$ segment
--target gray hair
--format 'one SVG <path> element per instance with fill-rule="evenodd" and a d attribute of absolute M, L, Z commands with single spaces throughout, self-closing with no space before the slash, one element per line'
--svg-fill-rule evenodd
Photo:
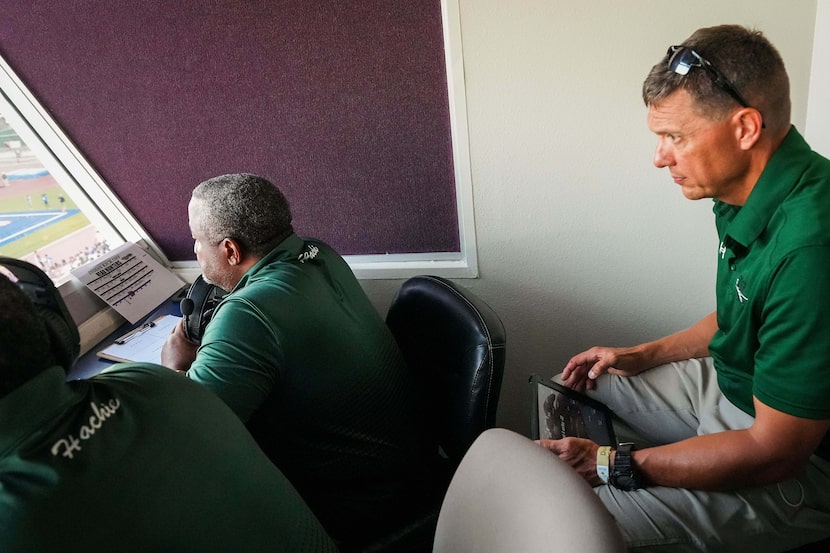
<path fill-rule="evenodd" d="M 711 63 L 743 97 L 748 104 L 762 113 L 766 127 L 780 131 L 789 129 L 791 109 L 789 81 L 783 60 L 777 50 L 761 32 L 738 25 L 721 25 L 697 30 L 681 44 L 694 50 Z M 698 105 L 701 113 L 714 120 L 722 118 L 735 109 L 735 99 L 715 84 L 707 71 L 696 68 L 684 76 L 677 74 L 668 68 L 669 52 L 651 70 L 643 85 L 643 100 L 647 106 L 658 104 L 680 88 L 686 90 Z"/>
<path fill-rule="evenodd" d="M 240 243 L 247 253 L 262 256 L 293 232 L 291 211 L 288 201 L 279 189 L 269 181 L 256 175 L 244 173 L 237 173 L 218 176 L 200 183 L 192 192 L 192 198 L 203 203 L 202 219 L 199 223 L 208 240 L 218 243 L 225 238 L 231 238 Z"/>

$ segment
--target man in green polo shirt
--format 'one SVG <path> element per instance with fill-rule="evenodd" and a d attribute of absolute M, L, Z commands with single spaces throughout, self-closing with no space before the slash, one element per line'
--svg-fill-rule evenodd
<path fill-rule="evenodd" d="M 408 510 L 424 497 L 426 489 L 419 475 L 426 465 L 413 380 L 394 339 L 345 261 L 324 242 L 295 235 L 287 199 L 271 182 L 252 174 L 231 174 L 212 178 L 198 185 L 189 204 L 189 219 L 196 255 L 205 279 L 230 292 L 216 307 L 198 349 L 187 340 L 181 325 L 168 339 L 162 353 L 162 364 L 180 370 L 222 398 L 242 419 L 264 451 L 298 489 L 331 535 L 347 550 L 401 521 Z"/>
<path fill-rule="evenodd" d="M 37 305 L 1 271 L 7 260 L 0 258 L 0 550 L 4 553 L 58 553 L 73 552 L 106 553 L 233 552 L 333 553 L 338 551 L 300 495 L 257 446 L 238 418 L 213 394 L 162 366 L 135 363 L 117 365 L 90 379 L 66 382 L 65 365 L 73 363 L 70 326 L 75 324 L 56 310 Z M 43 289 L 58 306 L 62 301 L 41 270 L 42 288 L 32 287 L 37 301 L 44 300 Z"/>
<path fill-rule="evenodd" d="M 658 136 L 654 165 L 667 168 L 688 199 L 713 198 L 718 239 L 717 310 L 685 331 L 631 348 L 594 347 L 571 358 L 559 378 L 609 404 L 629 428 L 622 430 L 624 443 L 609 451 L 587 440 L 567 439 L 542 443 L 581 471 L 619 523 L 632 551 L 784 551 L 830 535 L 830 377 L 830 162 L 812 151 L 790 122 L 789 82 L 781 56 L 760 32 L 726 24 L 698 30 L 679 46 L 672 46 L 647 77 L 643 89 L 650 129 Z"/>

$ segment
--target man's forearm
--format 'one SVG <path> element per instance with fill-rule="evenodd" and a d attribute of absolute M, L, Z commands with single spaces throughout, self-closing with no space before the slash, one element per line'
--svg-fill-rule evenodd
<path fill-rule="evenodd" d="M 754 402 L 756 417 L 751 427 L 698 436 L 667 445 L 635 451 L 632 455 L 632 460 L 647 483 L 672 487 L 714 490 L 727 490 L 750 486 L 766 485 L 791 477 L 800 471 L 828 432 L 830 421 L 798 418 L 765 405 L 756 398 Z"/>
<path fill-rule="evenodd" d="M 657 340 L 637 346 L 638 354 L 648 368 L 672 362 L 708 356 L 708 346 L 717 329 L 716 313 L 713 312 L 694 325 L 684 330 Z"/>
<path fill-rule="evenodd" d="M 727 432 L 697 437 L 667 445 L 633 452 L 632 459 L 635 467 L 646 485 L 655 485 L 679 488 L 722 491 L 748 486 L 768 484 L 771 479 L 763 474 L 761 462 L 757 468 L 747 464 L 753 462 L 743 453 L 750 448 L 742 443 L 749 438 L 744 430 Z"/>

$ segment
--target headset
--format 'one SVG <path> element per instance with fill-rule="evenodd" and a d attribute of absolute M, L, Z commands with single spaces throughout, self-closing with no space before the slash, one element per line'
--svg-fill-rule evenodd
<path fill-rule="evenodd" d="M 68 372 L 76 362 L 80 352 L 80 336 L 77 326 L 71 317 L 59 292 L 52 281 L 43 270 L 32 264 L 18 259 L 6 257 L 0 257 L 0 265 L 13 274 L 13 280 L 31 300 L 38 316 L 45 324 L 50 339 L 51 349 L 56 361 Z"/>
<path fill-rule="evenodd" d="M 200 343 L 206 326 L 210 321 L 216 307 L 227 294 L 223 289 L 206 281 L 200 274 L 191 285 L 185 298 L 181 299 L 180 308 L 185 321 L 183 326 L 186 337 L 194 343 Z"/>

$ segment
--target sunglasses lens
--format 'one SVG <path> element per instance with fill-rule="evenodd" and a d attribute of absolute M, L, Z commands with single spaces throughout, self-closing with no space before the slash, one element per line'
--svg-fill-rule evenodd
<path fill-rule="evenodd" d="M 671 71 L 683 76 L 687 75 L 692 67 L 700 65 L 700 63 L 689 48 L 683 47 L 673 47 L 673 53 L 669 60 L 668 66 Z"/>

